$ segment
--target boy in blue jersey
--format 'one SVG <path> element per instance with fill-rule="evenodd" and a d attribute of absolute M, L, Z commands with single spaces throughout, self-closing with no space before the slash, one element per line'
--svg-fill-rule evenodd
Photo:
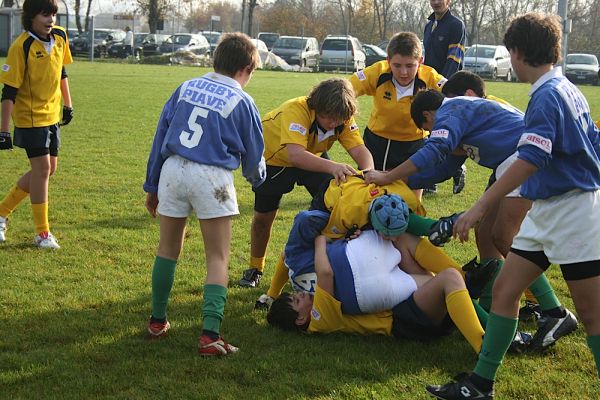
<path fill-rule="evenodd" d="M 263 156 L 264 146 L 259 113 L 252 98 L 243 90 L 260 61 L 258 53 L 250 38 L 240 32 L 224 35 L 214 54 L 214 72 L 185 82 L 179 86 L 165 105 L 160 118 L 149 158 L 144 189 L 147 193 L 146 208 L 153 217 L 160 213 L 160 239 L 152 275 L 152 313 L 148 326 L 149 337 L 154 338 L 164 336 L 170 327 L 166 314 L 167 303 L 174 279 L 175 268 L 184 240 L 187 217 L 193 209 L 199 220 L 203 238 L 207 267 L 207 275 L 204 288 L 203 327 L 198 346 L 200 356 L 220 356 L 235 353 L 238 349 L 225 341 L 219 334 L 227 296 L 228 267 L 232 226 L 231 216 L 239 214 L 232 172 L 241 165 L 244 177 L 255 187 L 263 182 L 267 173 Z"/>
<path fill-rule="evenodd" d="M 504 43 L 511 53 L 512 66 L 520 81 L 532 83 L 531 97 L 525 116 L 525 129 L 519 141 L 517 158 L 502 177 L 497 180 L 475 205 L 461 216 L 454 227 L 454 233 L 462 240 L 468 240 L 468 231 L 479 221 L 492 204 L 520 185 L 522 196 L 533 200 L 533 204 L 512 244 L 506 263 L 495 283 L 492 307 L 481 352 L 473 373 L 458 381 L 444 385 L 427 386 L 427 390 L 439 399 L 490 399 L 494 397 L 493 385 L 497 371 L 516 329 L 519 298 L 523 290 L 553 263 L 559 265 L 587 333 L 587 341 L 600 372 L 600 247 L 597 243 L 600 239 L 600 134 L 591 117 L 588 103 L 579 90 L 564 77 L 560 68 L 555 66 L 559 58 L 562 33 L 560 20 L 556 16 L 533 13 L 528 13 L 513 20 L 504 36 Z"/>

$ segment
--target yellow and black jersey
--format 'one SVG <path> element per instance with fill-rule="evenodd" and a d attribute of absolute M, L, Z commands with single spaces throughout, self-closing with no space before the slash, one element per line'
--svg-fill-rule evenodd
<path fill-rule="evenodd" d="M 61 27 L 55 26 L 51 32 L 51 41 L 47 43 L 41 41 L 28 32 L 22 32 L 11 45 L 5 62 L 0 71 L 0 82 L 18 89 L 12 116 L 14 125 L 19 128 L 28 128 L 49 126 L 59 122 L 62 109 L 60 83 L 64 65 L 72 63 L 72 59 L 65 30 Z"/>
<path fill-rule="evenodd" d="M 331 214 L 327 225 L 321 233 L 332 239 L 341 239 L 353 226 L 362 227 L 368 223 L 369 207 L 373 200 L 385 194 L 397 194 L 406 202 L 410 210 L 420 216 L 426 216 L 426 210 L 414 193 L 403 181 L 398 180 L 386 185 L 367 184 L 362 177 L 348 177 L 346 181 L 338 184 L 332 179 L 324 195 L 324 206 Z"/>
<path fill-rule="evenodd" d="M 362 335 L 373 335 L 378 334 L 391 336 L 393 316 L 391 311 L 385 311 L 371 314 L 353 315 L 342 314 L 341 304 L 338 300 L 322 289 L 317 285 L 313 301 L 313 306 L 311 312 L 311 319 L 307 331 L 309 333 L 333 333 L 337 332 L 352 333 Z"/>
<path fill-rule="evenodd" d="M 303 146 L 308 151 L 318 156 L 332 147 L 337 140 L 347 151 L 357 146 L 364 144 L 357 125 L 353 117 L 348 120 L 343 124 L 328 132 L 324 132 L 318 126 L 316 120 L 316 112 L 307 106 L 307 96 L 289 100 L 265 115 L 262 121 L 265 145 L 265 157 L 267 165 L 285 167 L 293 166 L 288 159 L 288 155 L 285 145 L 290 144 L 297 144 Z"/>
<path fill-rule="evenodd" d="M 428 135 L 427 131 L 417 128 L 411 117 L 410 110 L 413 97 L 420 91 L 427 89 L 434 89 L 441 91 L 446 79 L 432 68 L 424 65 L 420 65 L 415 80 L 413 96 L 403 97 L 397 101 L 396 88 L 392 80 L 392 73 L 387 60 L 383 60 L 353 74 L 349 79 L 357 96 L 368 95 L 373 97 L 373 107 L 366 127 L 377 136 L 396 141 L 413 141 L 421 139 Z"/>
<path fill-rule="evenodd" d="M 595 122 L 596 126 L 600 129 L 600 120 L 599 120 Z"/>

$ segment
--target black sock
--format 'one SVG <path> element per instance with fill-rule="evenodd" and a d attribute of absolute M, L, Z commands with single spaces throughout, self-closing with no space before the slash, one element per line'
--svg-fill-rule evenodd
<path fill-rule="evenodd" d="M 476 387 L 482 391 L 486 392 L 490 392 L 493 388 L 494 381 L 490 380 L 482 377 L 474 373 L 472 373 L 469 379 Z"/>

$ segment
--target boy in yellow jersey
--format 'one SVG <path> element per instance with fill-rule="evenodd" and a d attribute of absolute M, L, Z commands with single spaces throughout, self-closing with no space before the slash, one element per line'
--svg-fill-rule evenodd
<path fill-rule="evenodd" d="M 244 271 L 243 276 L 238 285 L 244 287 L 257 287 L 263 274 L 266 251 L 274 221 L 283 195 L 292 191 L 295 185 L 304 186 L 313 198 L 323 183 L 329 181 L 332 177 L 338 181 L 345 181 L 347 176 L 356 174 L 357 170 L 350 165 L 329 160 L 326 153 L 338 141 L 362 170 L 374 168 L 373 160 L 360 135 L 354 116 L 357 111 L 356 99 L 351 85 L 345 79 L 331 78 L 316 85 L 308 96 L 291 99 L 265 115 L 262 120 L 265 144 L 265 156 L 267 167 L 267 177 L 264 183 L 253 189 L 255 194 L 254 213 L 251 230 L 250 268 Z"/>
<path fill-rule="evenodd" d="M 421 90 L 430 89 L 441 90 L 447 79 L 432 68 L 423 64 L 421 42 L 413 32 L 399 32 L 392 37 L 387 48 L 387 59 L 376 63 L 365 69 L 357 72 L 349 78 L 357 96 L 368 95 L 373 97 L 373 105 L 370 117 L 364 132 L 364 143 L 373 156 L 375 169 L 383 171 L 389 170 L 400 164 L 422 147 L 428 132 L 415 125 L 411 118 L 410 109 L 413 96 Z"/>
<path fill-rule="evenodd" d="M 14 145 L 25 149 L 31 169 L 21 177 L 0 204 L 0 242 L 6 241 L 7 218 L 23 200 L 29 195 L 31 201 L 36 234 L 33 242 L 40 248 L 58 249 L 59 245 L 50 231 L 48 220 L 48 189 L 49 177 L 56 171 L 60 134 L 59 125 L 66 125 L 71 121 L 73 114 L 69 85 L 64 65 L 72 63 L 72 59 L 65 30 L 54 25 L 58 8 L 56 0 L 26 0 L 23 4 L 22 22 L 25 32 L 18 36 L 11 46 L 6 60 L 0 71 L 0 83 L 4 84 L 1 97 L 0 148 L 4 150 L 13 148 L 9 128 L 9 120 L 11 113 L 14 125 Z"/>
<path fill-rule="evenodd" d="M 477 353 L 480 349 L 484 332 L 462 277 L 456 269 L 448 268 L 440 272 L 433 278 L 423 270 L 410 275 L 399 268 L 422 261 L 427 264 L 432 261 L 427 255 L 419 254 L 418 245 L 423 239 L 410 235 L 397 236 L 409 225 L 397 211 L 398 207 L 390 207 L 390 200 L 378 200 L 370 213 L 375 230 L 362 232 L 357 238 L 349 241 L 337 241 L 328 245 L 325 236 L 319 236 L 315 241 L 315 256 L 316 288 L 313 295 L 303 290 L 293 295 L 284 294 L 274 301 L 267 316 L 268 323 L 283 329 L 322 333 L 345 332 L 365 335 L 380 334 L 406 339 L 427 340 L 450 334 L 453 322 Z M 389 239 L 394 238 L 403 242 L 408 251 L 401 253 Z"/>

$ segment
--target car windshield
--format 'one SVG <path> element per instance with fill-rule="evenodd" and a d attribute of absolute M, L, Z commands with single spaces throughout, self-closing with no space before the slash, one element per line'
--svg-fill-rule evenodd
<path fill-rule="evenodd" d="M 331 39 L 329 40 L 325 40 L 322 47 L 323 50 L 344 51 L 348 49 L 352 49 L 352 45 L 348 40 L 344 39 Z"/>
<path fill-rule="evenodd" d="M 137 45 L 141 45 L 144 41 L 147 36 L 147 34 L 138 34 L 134 35 L 134 43 Z"/>
<path fill-rule="evenodd" d="M 579 64 L 594 65 L 598 65 L 598 62 L 596 58 L 592 55 L 585 55 L 581 54 L 583 55 L 568 55 L 566 59 L 566 64 Z"/>
<path fill-rule="evenodd" d="M 94 38 L 97 39 L 105 39 L 109 36 L 110 32 L 104 31 L 100 31 L 96 30 L 94 33 Z"/>
<path fill-rule="evenodd" d="M 275 44 L 274 46 L 275 48 L 286 49 L 300 49 L 304 48 L 306 43 L 306 39 L 296 38 L 279 38 Z"/>
<path fill-rule="evenodd" d="M 205 36 L 210 44 L 216 44 L 218 41 L 221 35 L 222 34 L 216 33 L 202 33 L 203 36 Z"/>
<path fill-rule="evenodd" d="M 191 37 L 187 35 L 175 35 L 173 38 L 173 42 L 176 44 L 187 45 L 190 41 Z"/>
<path fill-rule="evenodd" d="M 494 58 L 495 50 L 495 48 L 489 47 L 484 47 L 474 46 L 469 48 L 465 54 L 465 57 L 491 58 Z"/>
<path fill-rule="evenodd" d="M 371 54 L 373 54 L 373 53 L 380 56 L 387 57 L 387 53 L 380 48 L 376 46 L 364 46 L 365 50 Z"/>

